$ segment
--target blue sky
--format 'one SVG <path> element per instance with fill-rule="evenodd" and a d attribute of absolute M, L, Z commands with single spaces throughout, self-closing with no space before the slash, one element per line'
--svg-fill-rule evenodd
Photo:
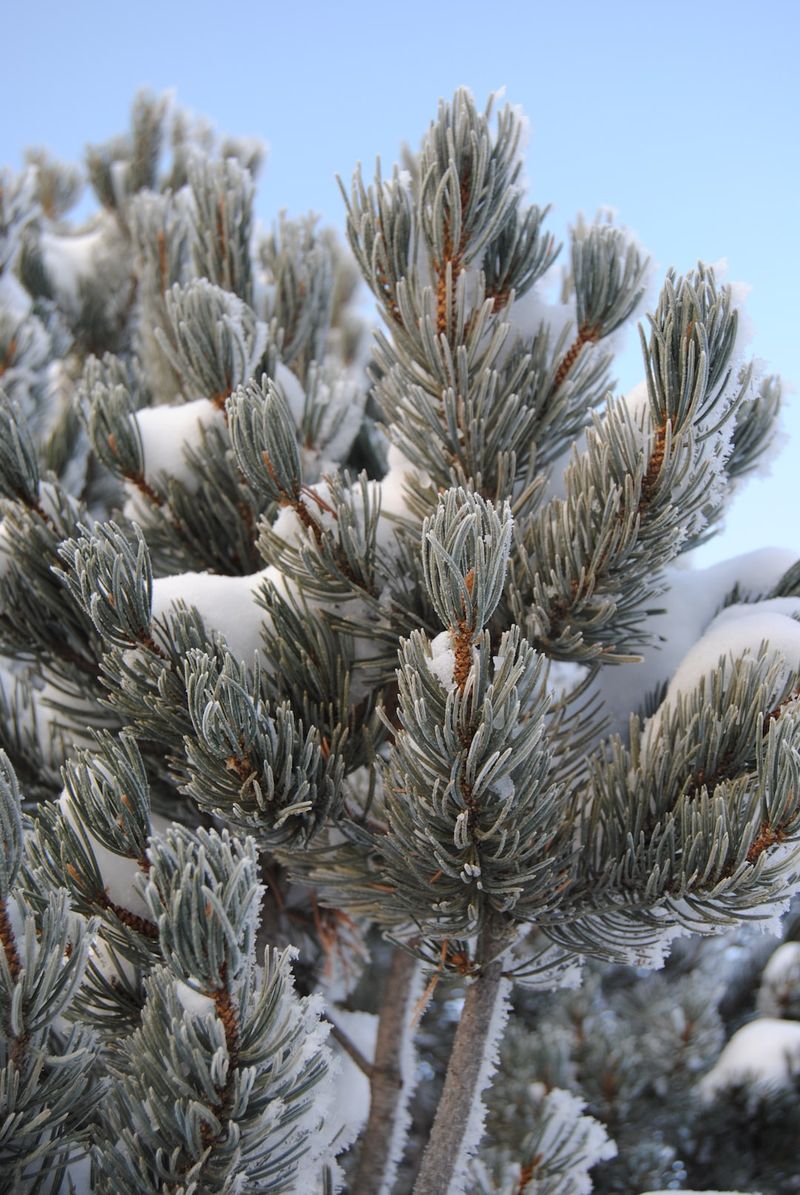
<path fill-rule="evenodd" d="M 131 97 L 139 87 L 175 90 L 179 104 L 206 116 L 221 132 L 259 135 L 270 147 L 259 185 L 258 213 L 266 223 L 283 207 L 294 215 L 311 209 L 342 229 L 343 209 L 334 174 L 349 178 L 357 160 L 369 170 L 377 153 L 390 167 L 403 140 L 415 145 L 435 112 L 437 101 L 465 83 L 482 103 L 489 92 L 505 85 L 508 100 L 523 107 L 532 124 L 527 171 L 533 201 L 554 204 L 550 227 L 561 236 L 576 213 L 610 204 L 650 251 L 660 270 L 727 258 L 730 278 L 750 283 L 755 353 L 800 389 L 800 236 L 797 229 L 800 188 L 800 103 L 797 82 L 800 0 L 673 0 L 668 4 L 631 0 L 446 2 L 407 0 L 397 6 L 359 0 L 302 4 L 152 0 L 57 3 L 3 4 L 3 66 L 0 72 L 0 163 L 19 168 L 25 145 L 43 144 L 63 159 L 79 159 L 85 145 L 125 129 Z M 783 452 L 766 481 L 749 481 L 731 507 L 725 532 L 703 551 L 707 561 L 768 543 L 800 547 L 796 510 L 800 459 L 800 390 L 787 401 Z M 623 390 L 642 375 L 633 346 L 618 363 Z"/>

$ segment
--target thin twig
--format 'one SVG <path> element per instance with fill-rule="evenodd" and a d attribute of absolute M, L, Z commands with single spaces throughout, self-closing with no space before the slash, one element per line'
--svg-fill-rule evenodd
<path fill-rule="evenodd" d="M 370 1079 L 373 1074 L 373 1066 L 349 1037 L 333 1019 L 328 1012 L 325 1018 L 331 1026 L 331 1035 L 348 1055 L 358 1068 Z"/>

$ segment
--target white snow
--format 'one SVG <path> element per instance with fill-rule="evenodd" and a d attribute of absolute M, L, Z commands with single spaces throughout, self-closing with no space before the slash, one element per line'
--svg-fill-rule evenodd
<path fill-rule="evenodd" d="M 361 424 L 367 391 L 355 369 L 348 369 L 331 379 L 320 380 L 315 393 L 315 402 L 323 405 L 324 409 L 316 439 L 321 457 L 318 467 L 321 472 L 329 471 L 346 457 Z"/>
<path fill-rule="evenodd" d="M 572 303 L 564 304 L 549 298 L 547 291 L 549 275 L 547 275 L 516 300 L 503 313 L 503 318 L 510 326 L 509 335 L 499 354 L 498 362 L 502 363 L 508 356 L 512 348 L 522 340 L 528 344 L 544 323 L 550 328 L 550 346 L 555 344 L 561 335 L 565 334 L 565 352 L 575 335 L 575 313 Z"/>
<path fill-rule="evenodd" d="M 688 558 L 666 572 L 667 588 L 652 604 L 663 611 L 649 617 L 648 626 L 654 636 L 654 644 L 641 650 L 642 662 L 603 667 L 587 690 L 587 698 L 599 693 L 610 721 L 609 731 L 626 733 L 630 712 L 641 707 L 648 695 L 673 676 L 681 662 L 707 629 L 726 596 L 737 584 L 744 600 L 754 599 L 768 592 L 797 560 L 798 553 L 790 549 L 762 548 L 702 569 L 693 568 Z"/>
<path fill-rule="evenodd" d="M 311 1059 L 317 1052 L 321 1052 L 328 1067 L 327 1075 L 312 1089 L 310 1106 L 294 1125 L 295 1134 L 306 1132 L 308 1148 L 300 1161 L 292 1190 L 297 1195 L 317 1191 L 322 1159 L 329 1163 L 332 1152 L 339 1152 L 339 1142 L 334 1140 L 339 1129 L 339 1123 L 335 1107 L 336 1094 L 335 1077 L 338 1061 L 332 1056 L 329 1043 L 329 1023 L 323 1019 L 324 1011 L 322 996 L 316 994 L 299 999 L 305 1034 L 302 1052 L 302 1059 Z M 296 957 L 297 952 L 289 950 L 290 956 Z"/>
<path fill-rule="evenodd" d="M 381 516 L 412 517 L 405 492 L 406 486 L 412 482 L 423 487 L 431 485 L 429 476 L 410 462 L 396 445 L 389 445 L 386 474 L 380 483 L 381 503 Z"/>
<path fill-rule="evenodd" d="M 39 689 L 34 688 L 31 693 L 32 705 L 36 736 L 44 758 L 51 766 L 59 766 L 73 747 L 90 748 L 95 748 L 95 740 L 88 726 L 96 712 L 96 706 L 92 700 L 71 695 L 67 697 L 52 684 L 46 683 Z"/>
<path fill-rule="evenodd" d="M 97 253 L 106 232 L 105 223 L 100 223 L 96 228 L 79 235 L 61 235 L 44 231 L 40 238 L 40 246 L 46 271 L 61 304 L 69 309 L 77 310 L 79 303 L 79 288 L 81 281 L 91 276 L 96 262 Z"/>
<path fill-rule="evenodd" d="M 184 1010 L 193 1017 L 204 1017 L 210 1015 L 216 1016 L 216 1011 L 214 1000 L 199 990 L 202 985 L 196 980 L 196 987 L 189 983 L 176 980 L 174 984 L 174 990 Z"/>
<path fill-rule="evenodd" d="M 580 686 L 586 678 L 589 671 L 588 666 L 568 661 L 551 660 L 548 667 L 547 686 L 556 701 L 561 700 Z"/>
<path fill-rule="evenodd" d="M 306 394 L 297 376 L 282 362 L 278 362 L 273 375 L 273 380 L 285 399 L 296 425 L 300 427 L 306 403 Z"/>
<path fill-rule="evenodd" d="M 779 946 L 770 957 L 762 974 L 761 982 L 757 998 L 757 1009 L 762 1015 L 780 1017 L 787 1004 L 791 998 L 800 996 L 800 942 L 788 941 Z"/>
<path fill-rule="evenodd" d="M 735 1033 L 723 1049 L 715 1065 L 699 1082 L 698 1089 L 704 1098 L 711 1099 L 726 1087 L 747 1082 L 770 1082 L 786 1084 L 800 1069 L 800 1022 L 768 1017 L 762 1017 L 746 1024 Z"/>
<path fill-rule="evenodd" d="M 291 596 L 297 587 L 275 564 L 246 577 L 224 576 L 206 573 L 184 573 L 153 580 L 153 619 L 162 618 L 177 601 L 196 607 L 208 629 L 223 633 L 233 655 L 248 662 L 255 652 L 261 652 L 261 628 L 269 616 L 255 601 L 265 581 L 284 595 Z M 351 696 L 354 701 L 363 696 L 369 683 L 369 658 L 374 655 L 374 624 L 368 620 L 365 603 L 357 600 L 342 600 L 333 607 L 327 602 L 326 608 L 365 628 L 364 636 L 353 635 L 353 654 L 357 666 L 351 676 Z M 416 471 L 394 451 L 394 474 L 389 484 L 389 512 L 382 505 L 377 530 L 377 541 L 389 557 L 396 548 L 391 506 L 403 515 L 409 514 L 400 487 L 403 477 Z M 324 504 L 331 498 L 328 482 L 321 481 L 308 488 L 303 500 L 323 529 L 334 531 L 337 525 L 334 515 L 317 503 L 312 495 L 317 495 Z M 291 508 L 283 508 L 271 529 L 290 546 L 302 543 L 308 536 Z M 368 482 L 371 503 L 383 502 L 386 482 Z M 354 486 L 350 495 L 357 521 L 361 492 L 360 486 Z M 309 597 L 307 603 L 309 610 L 320 604 Z"/>
<path fill-rule="evenodd" d="M 770 658 L 782 658 L 785 666 L 780 684 L 785 681 L 788 672 L 800 672 L 800 622 L 785 614 L 761 608 L 772 603 L 757 603 L 751 606 L 743 605 L 729 608 L 713 622 L 705 633 L 687 653 L 669 684 L 664 701 L 657 712 L 647 723 L 644 743 L 649 746 L 656 742 L 662 719 L 680 695 L 689 693 L 714 672 L 722 659 L 734 660 L 744 656 L 757 654 L 762 644 L 767 643 Z"/>
<path fill-rule="evenodd" d="M 336 1143 L 337 1152 L 356 1139 L 366 1123 L 370 1105 L 370 1084 L 368 1078 L 332 1036 L 330 1046 L 339 1063 L 338 1071 L 334 1076 L 335 1101 L 334 1114 L 340 1123 Z M 331 1013 L 334 1022 L 347 1036 L 370 1063 L 374 1058 L 378 1021 L 377 1015 L 361 1011 L 351 1011 L 335 1008 Z"/>
<path fill-rule="evenodd" d="M 790 979 L 800 983 L 800 942 L 794 941 L 787 941 L 778 947 L 771 956 L 762 974 L 762 983 L 783 983 Z"/>
<path fill-rule="evenodd" d="M 251 661 L 255 652 L 261 652 L 261 627 L 268 614 L 256 603 L 256 596 L 265 577 L 280 585 L 281 576 L 273 567 L 268 568 L 248 576 L 227 576 L 205 573 L 187 573 L 153 580 L 153 619 L 164 617 L 175 602 L 181 601 L 197 608 L 208 630 L 216 630 L 225 636 L 231 653 L 240 660 Z"/>
<path fill-rule="evenodd" d="M 111 902 L 123 907 L 138 916 L 151 920 L 151 912 L 135 881 L 144 874 L 135 859 L 115 854 L 109 850 L 87 829 L 79 821 L 68 792 L 64 789 L 58 802 L 64 816 L 76 829 L 80 838 L 85 835 L 99 871 L 106 894 Z M 152 832 L 159 832 L 170 823 L 155 814 L 151 814 Z"/>
<path fill-rule="evenodd" d="M 224 414 L 218 406 L 204 397 L 190 402 L 144 408 L 130 417 L 137 425 L 142 444 L 145 482 L 157 488 L 164 475 L 178 480 L 192 493 L 198 489 L 201 479 L 188 461 L 186 449 L 200 450 L 202 443 L 203 430 L 215 424 L 220 427 L 224 426 Z M 138 492 L 132 483 L 127 483 L 126 488 L 131 498 L 137 498 Z"/>
<path fill-rule="evenodd" d="M 303 527 L 294 509 L 288 505 L 279 510 L 277 517 L 270 527 L 273 533 L 288 544 L 297 544 L 303 540 Z M 309 504 L 304 501 L 305 506 Z"/>
<path fill-rule="evenodd" d="M 58 767 L 64 760 L 67 748 L 65 744 L 62 727 L 54 725 L 54 711 L 42 704 L 42 694 L 35 687 L 23 685 L 21 677 L 5 667 L 0 666 L 0 695 L 13 711 L 14 723 L 23 737 L 31 734 L 37 744 L 45 763 L 50 767 Z"/>
<path fill-rule="evenodd" d="M 713 622 L 708 630 L 687 655 L 670 683 L 667 693 L 668 701 L 681 691 L 685 692 L 694 687 L 703 676 L 708 676 L 717 665 L 719 658 L 727 654 L 732 658 L 757 651 L 763 642 L 767 642 L 771 655 L 782 655 L 791 671 L 796 671 L 800 665 L 800 624 L 793 618 L 770 611 L 763 612 L 758 604 L 751 608 L 752 612 L 737 619 L 724 617 Z"/>
<path fill-rule="evenodd" d="M 514 796 L 515 790 L 515 786 L 511 776 L 506 774 L 493 781 L 491 785 L 491 790 L 496 800 L 501 802 L 505 802 L 509 800 Z"/>
<path fill-rule="evenodd" d="M 302 504 L 321 528 L 331 531 L 335 530 L 337 521 L 329 508 L 332 503 L 330 485 L 324 480 L 307 487 L 300 497 Z M 288 544 L 297 545 L 305 540 L 307 533 L 293 507 L 285 506 L 279 512 L 271 528 L 273 532 Z"/>
<path fill-rule="evenodd" d="M 117 855 L 110 851 L 84 827 L 78 828 L 80 824 L 68 793 L 64 790 L 60 797 L 58 803 L 64 815 L 77 830 L 82 838 L 81 830 L 85 833 L 102 879 L 107 896 L 113 903 L 124 907 L 136 915 L 150 919 L 150 911 L 143 898 L 133 887 L 133 879 L 142 872 L 135 860 L 124 856 Z"/>
<path fill-rule="evenodd" d="M 737 619 L 753 617 L 759 617 L 763 614 L 779 614 L 796 621 L 800 618 L 800 598 L 791 596 L 765 599 L 756 603 L 734 603 L 722 609 L 710 625 L 709 630 L 720 627 Z"/>
<path fill-rule="evenodd" d="M 431 655 L 425 660 L 430 671 L 445 689 L 453 688 L 454 681 L 455 657 L 452 644 L 452 637 L 449 631 L 443 631 L 430 642 Z"/>

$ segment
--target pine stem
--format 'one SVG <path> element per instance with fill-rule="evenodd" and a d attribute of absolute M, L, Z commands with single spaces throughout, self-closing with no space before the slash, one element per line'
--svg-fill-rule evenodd
<path fill-rule="evenodd" d="M 417 961 L 405 951 L 395 947 L 386 977 L 383 1002 L 380 1015 L 374 1060 L 372 1066 L 370 1111 L 361 1149 L 353 1190 L 361 1195 L 377 1195 L 390 1187 L 393 1166 L 392 1147 L 403 1102 L 402 1054 L 404 1041 L 410 1029 Z"/>
<path fill-rule="evenodd" d="M 596 343 L 600 335 L 600 328 L 583 326 L 579 330 L 575 339 L 560 362 L 555 374 L 551 389 L 551 394 L 555 394 L 571 371 L 584 345 Z"/>
<path fill-rule="evenodd" d="M 456 1174 L 461 1167 L 465 1145 L 465 1138 L 472 1111 L 480 1097 L 486 1052 L 495 1044 L 489 1040 L 489 1031 L 503 992 L 502 957 L 507 940 L 505 924 L 489 919 L 479 939 L 477 958 L 481 966 L 477 976 L 467 989 L 463 1010 L 454 1041 L 441 1098 L 414 1190 L 414 1195 L 446 1195 Z"/>

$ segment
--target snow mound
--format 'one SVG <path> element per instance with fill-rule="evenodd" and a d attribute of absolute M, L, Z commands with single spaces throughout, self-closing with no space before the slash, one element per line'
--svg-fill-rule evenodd
<path fill-rule="evenodd" d="M 727 596 L 737 587 L 743 602 L 728 610 L 757 614 L 766 606 L 766 613 L 788 615 L 789 608 L 775 605 L 787 599 L 758 602 L 759 598 L 770 591 L 797 559 L 797 551 L 771 547 L 756 550 L 702 569 L 683 563 L 666 571 L 666 590 L 652 605 L 661 608 L 648 619 L 648 628 L 653 636 L 653 643 L 641 652 L 642 662 L 603 667 L 588 689 L 586 696 L 601 695 L 610 722 L 608 731 L 626 734 L 630 712 L 641 708 L 647 697 L 675 676 L 683 661 L 710 627 Z M 724 654 L 731 645 L 727 643 L 718 654 Z"/>
<path fill-rule="evenodd" d="M 785 1084 L 800 1071 L 800 1023 L 771 1017 L 762 1017 L 743 1026 L 731 1038 L 722 1051 L 715 1065 L 703 1078 L 697 1086 L 704 1099 L 712 1099 L 721 1091 L 728 1087 L 748 1082 Z"/>
<path fill-rule="evenodd" d="M 231 653 L 239 659 L 251 662 L 255 652 L 260 652 L 262 621 L 268 616 L 256 602 L 256 596 L 265 577 L 271 577 L 278 571 L 269 568 L 248 576 L 228 576 L 206 573 L 188 573 L 155 579 L 153 583 L 152 613 L 154 619 L 164 617 L 178 601 L 197 609 L 209 631 L 217 631 L 224 635 Z"/>
<path fill-rule="evenodd" d="M 142 444 L 144 464 L 144 478 L 148 485 L 156 487 L 164 474 L 179 481 L 191 492 L 197 491 L 201 479 L 189 463 L 186 450 L 191 449 L 197 451 L 201 448 L 204 429 L 216 423 L 221 427 L 224 423 L 224 415 L 220 408 L 207 399 L 201 398 L 190 402 L 145 408 L 130 417 L 136 422 Z M 130 483 L 127 488 L 132 496 L 136 493 Z"/>
<path fill-rule="evenodd" d="M 800 996 L 800 942 L 790 941 L 778 947 L 771 956 L 763 972 L 757 999 L 757 1010 L 764 1016 L 778 1016 L 785 1015 L 788 1005 Z"/>

